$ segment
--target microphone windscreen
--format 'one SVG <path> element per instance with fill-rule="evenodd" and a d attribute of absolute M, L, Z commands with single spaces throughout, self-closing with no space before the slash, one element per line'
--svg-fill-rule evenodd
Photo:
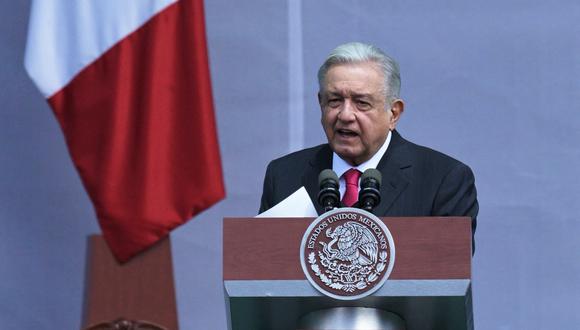
<path fill-rule="evenodd" d="M 371 168 L 366 170 L 365 171 L 362 175 L 360 180 L 361 184 L 366 180 L 369 179 L 373 179 L 377 181 L 380 186 L 382 183 L 382 176 L 381 172 L 375 169 Z"/>
<path fill-rule="evenodd" d="M 330 179 L 337 183 L 338 183 L 339 179 L 337 175 L 333 170 L 329 169 L 324 169 L 326 170 L 321 171 L 319 175 L 318 180 L 319 186 L 325 181 Z"/>

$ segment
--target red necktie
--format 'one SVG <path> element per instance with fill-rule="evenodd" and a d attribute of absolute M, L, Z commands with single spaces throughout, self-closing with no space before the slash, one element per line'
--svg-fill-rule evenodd
<path fill-rule="evenodd" d="M 346 188 L 345 193 L 342 199 L 343 204 L 349 207 L 356 203 L 358 199 L 358 183 L 361 173 L 361 172 L 356 169 L 352 168 L 343 174 L 346 184 Z"/>

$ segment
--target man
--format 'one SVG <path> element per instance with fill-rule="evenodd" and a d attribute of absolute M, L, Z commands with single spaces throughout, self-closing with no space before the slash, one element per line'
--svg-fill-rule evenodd
<path fill-rule="evenodd" d="M 375 168 L 382 173 L 381 201 L 372 212 L 379 216 L 471 216 L 474 233 L 478 208 L 473 174 L 469 167 L 458 161 L 437 151 L 414 144 L 402 138 L 395 128 L 404 110 L 404 102 L 399 98 L 400 84 L 399 68 L 396 62 L 375 46 L 358 43 L 348 43 L 334 49 L 318 71 L 319 87 L 318 97 L 321 110 L 321 123 L 329 143 L 293 153 L 273 161 L 268 166 L 264 182 L 260 211 L 265 211 L 284 199 L 301 187 L 305 187 L 320 215 L 324 209 L 316 202 L 319 188 L 317 177 L 322 170 L 332 168 L 339 176 L 340 190 L 343 204 L 352 206 L 358 195 L 358 181 L 362 172 L 369 168 Z"/>

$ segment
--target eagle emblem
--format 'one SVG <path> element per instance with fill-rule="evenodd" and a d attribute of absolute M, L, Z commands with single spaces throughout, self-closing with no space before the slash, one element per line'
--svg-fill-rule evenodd
<path fill-rule="evenodd" d="M 319 242 L 322 246 L 327 259 L 331 261 L 335 259 L 342 261 L 349 261 L 353 265 L 361 265 L 365 266 L 376 262 L 378 253 L 378 243 L 370 230 L 366 227 L 353 221 L 349 221 L 342 225 L 340 225 L 333 230 L 332 228 L 326 231 L 326 236 L 333 239 L 328 244 L 323 241 Z M 337 244 L 338 250 L 332 247 Z"/>
<path fill-rule="evenodd" d="M 301 261 L 303 270 L 307 278 L 314 287 L 324 294 L 333 298 L 347 300 L 358 299 L 371 294 L 381 287 L 388 277 L 394 265 L 394 242 L 390 233 L 384 223 L 375 216 L 366 211 L 352 208 L 343 208 L 330 211 L 322 215 L 311 224 L 303 237 L 301 248 Z"/>

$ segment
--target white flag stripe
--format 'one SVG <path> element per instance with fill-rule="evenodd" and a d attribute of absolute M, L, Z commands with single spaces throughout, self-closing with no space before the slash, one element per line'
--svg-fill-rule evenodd
<path fill-rule="evenodd" d="M 48 98 L 68 84 L 82 69 L 102 55 L 106 51 L 118 42 L 137 29 L 153 16 L 177 0 L 34 0 L 32 5 L 25 56 L 25 68 L 44 96 Z"/>

